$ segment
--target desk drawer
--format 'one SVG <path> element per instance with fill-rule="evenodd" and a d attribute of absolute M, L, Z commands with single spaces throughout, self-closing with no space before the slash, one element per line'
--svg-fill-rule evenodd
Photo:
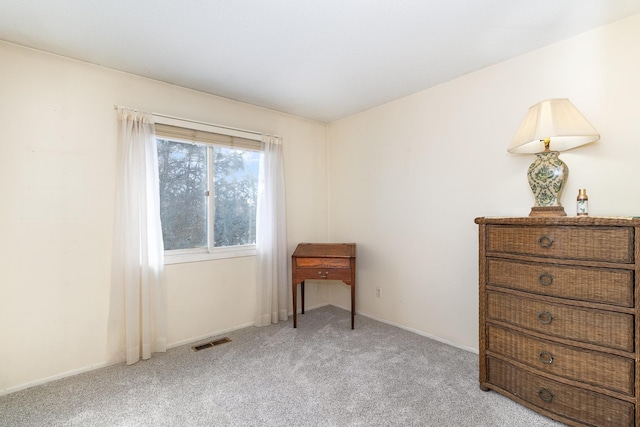
<path fill-rule="evenodd" d="M 488 325 L 488 345 L 487 349 L 495 353 L 530 366 L 540 371 L 615 391 L 631 396 L 634 396 L 634 359 L 620 357 L 604 353 L 584 350 L 577 347 L 567 346 L 543 340 L 505 328 L 493 325 Z"/>
<path fill-rule="evenodd" d="M 608 347 L 630 352 L 634 352 L 634 341 L 633 316 L 629 314 L 581 308 L 524 298 L 498 292 L 487 292 L 487 315 L 489 320 L 497 320 L 550 335 Z"/>
<path fill-rule="evenodd" d="M 306 280 L 338 280 L 347 283 L 351 281 L 351 270 L 338 268 L 339 269 L 322 268 L 324 269 L 302 268 L 296 268 L 295 274 L 298 282 Z"/>
<path fill-rule="evenodd" d="M 633 307 L 634 303 L 633 295 L 634 277 L 633 271 L 629 270 L 580 267 L 545 264 L 541 263 L 527 263 L 494 258 L 487 261 L 487 284 L 541 294 L 572 299 L 611 304 L 627 307 Z"/>
<path fill-rule="evenodd" d="M 626 263 L 633 263 L 633 242 L 634 232 L 632 227 L 582 227 L 560 226 L 523 226 L 489 225 L 486 229 L 486 250 L 490 252 L 527 255 L 582 260 L 604 261 Z"/>
<path fill-rule="evenodd" d="M 563 384 L 528 372 L 503 361 L 488 357 L 488 370 L 489 382 L 535 406 L 582 423 L 595 426 L 634 426 L 634 404 L 597 393 Z"/>
<path fill-rule="evenodd" d="M 350 258 L 296 258 L 296 268 L 312 268 L 319 269 L 342 268 L 350 268 Z"/>

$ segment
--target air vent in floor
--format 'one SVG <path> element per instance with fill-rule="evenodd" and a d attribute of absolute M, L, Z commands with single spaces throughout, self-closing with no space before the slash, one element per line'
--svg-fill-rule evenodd
<path fill-rule="evenodd" d="M 193 351 L 198 351 L 209 348 L 219 345 L 227 343 L 232 341 L 227 337 L 226 337 L 219 339 L 205 343 L 194 346 L 192 346 Z"/>

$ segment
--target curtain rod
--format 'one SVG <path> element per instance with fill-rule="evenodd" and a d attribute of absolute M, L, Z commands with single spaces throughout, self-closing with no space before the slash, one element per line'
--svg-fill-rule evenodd
<path fill-rule="evenodd" d="M 226 129 L 232 131 L 244 132 L 260 136 L 263 135 L 261 132 L 254 131 L 237 128 L 214 124 L 193 120 L 157 113 L 151 113 L 145 112 L 140 110 L 122 106 L 114 105 L 114 109 L 124 109 L 136 112 L 139 112 L 170 119 L 179 120 L 181 121 L 210 126 Z M 271 135 L 278 138 L 280 137 L 276 135 Z"/>

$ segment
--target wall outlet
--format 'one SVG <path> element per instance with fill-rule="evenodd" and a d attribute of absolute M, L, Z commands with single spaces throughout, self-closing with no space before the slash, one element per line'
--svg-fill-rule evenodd
<path fill-rule="evenodd" d="M 381 297 L 381 288 L 376 288 L 376 297 L 379 298 Z"/>

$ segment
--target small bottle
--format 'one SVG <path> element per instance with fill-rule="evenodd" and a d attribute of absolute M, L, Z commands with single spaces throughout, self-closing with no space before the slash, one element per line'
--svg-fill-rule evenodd
<path fill-rule="evenodd" d="M 577 215 L 580 216 L 584 216 L 588 215 L 588 197 L 586 193 L 586 189 L 579 189 L 579 192 L 577 198 Z"/>

